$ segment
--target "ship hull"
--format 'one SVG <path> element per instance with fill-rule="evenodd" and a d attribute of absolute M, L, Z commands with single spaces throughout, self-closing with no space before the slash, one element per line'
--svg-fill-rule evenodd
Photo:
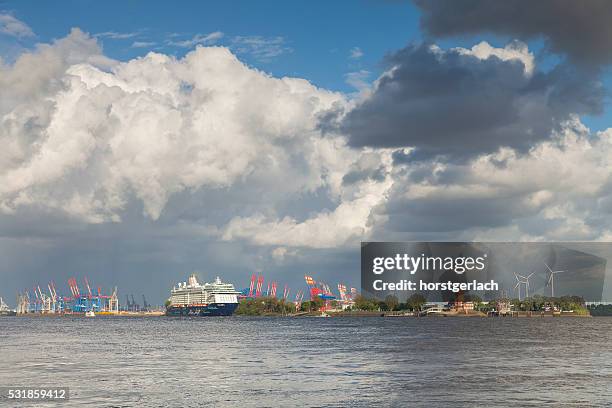
<path fill-rule="evenodd" d="M 197 317 L 220 316 L 231 316 L 239 305 L 236 303 L 224 303 L 226 304 L 216 303 L 218 304 L 213 304 L 194 306 L 169 306 L 166 310 L 166 316 L 192 316 Z"/>

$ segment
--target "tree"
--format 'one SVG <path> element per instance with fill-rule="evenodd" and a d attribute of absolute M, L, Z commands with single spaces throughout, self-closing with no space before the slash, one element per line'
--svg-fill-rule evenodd
<path fill-rule="evenodd" d="M 391 311 L 396 310 L 399 304 L 399 301 L 396 295 L 389 295 L 385 297 L 385 302 L 384 300 L 386 310 Z"/>
<path fill-rule="evenodd" d="M 318 297 L 312 300 L 303 302 L 301 306 L 301 311 L 309 312 L 318 310 L 324 305 L 324 301 Z"/>
<path fill-rule="evenodd" d="M 359 310 L 368 311 L 375 311 L 379 309 L 379 307 L 378 303 L 374 300 L 368 299 L 361 295 L 358 295 L 355 299 L 355 308 Z"/>
<path fill-rule="evenodd" d="M 253 316 L 262 315 L 272 315 L 283 314 L 283 315 L 291 313 L 295 310 L 295 305 L 282 299 L 278 299 L 274 297 L 263 297 L 255 299 L 242 299 L 235 313 L 239 315 L 249 315 Z"/>
<path fill-rule="evenodd" d="M 406 304 L 414 311 L 420 311 L 423 305 L 427 303 L 426 299 L 423 295 L 419 293 L 415 293 L 408 298 Z"/>

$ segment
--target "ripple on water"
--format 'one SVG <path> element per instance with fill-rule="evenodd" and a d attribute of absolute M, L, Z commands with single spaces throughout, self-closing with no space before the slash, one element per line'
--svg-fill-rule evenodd
<path fill-rule="evenodd" d="M 576 319 L 389 319 L 367 318 L 326 319 L 256 318 L 235 317 L 222 319 L 76 319 L 6 318 L 1 321 L 0 384 L 19 385 L 28 384 L 70 386 L 72 406 L 158 406 L 162 407 L 241 406 L 422 406 L 604 406 L 612 400 L 612 318 Z"/>

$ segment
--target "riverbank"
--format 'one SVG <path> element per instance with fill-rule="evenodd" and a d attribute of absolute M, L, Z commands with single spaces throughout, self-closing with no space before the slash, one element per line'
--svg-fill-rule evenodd
<path fill-rule="evenodd" d="M 492 315 L 477 311 L 462 312 L 446 311 L 432 313 L 396 311 L 391 312 L 375 311 L 329 311 L 325 312 L 317 311 L 307 311 L 309 312 L 287 313 L 265 312 L 258 314 L 235 314 L 236 317 L 285 317 L 289 318 L 310 317 L 330 317 L 334 318 L 367 317 L 426 318 L 463 318 L 480 317 L 517 318 L 574 317 L 589 318 L 594 317 L 589 314 L 583 314 L 572 312 L 529 312 L 523 311 L 517 312 L 513 312 L 503 315 Z M 122 311 L 118 313 L 104 312 L 96 313 L 97 317 L 111 318 L 114 317 L 165 317 L 165 313 L 161 311 L 141 312 L 128 312 Z M 19 314 L 5 317 L 61 318 L 64 317 L 86 317 L 85 314 L 73 313 L 56 314 L 50 313 L 45 314 L 35 313 L 30 313 L 26 314 Z"/>

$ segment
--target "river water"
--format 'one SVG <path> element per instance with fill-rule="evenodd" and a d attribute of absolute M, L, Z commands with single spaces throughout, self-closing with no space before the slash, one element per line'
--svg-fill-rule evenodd
<path fill-rule="evenodd" d="M 251 318 L 234 316 L 227 318 L 46 318 L 0 318 L 0 386 L 70 386 L 70 402 L 34 406 L 211 407 L 343 406 L 478 407 L 509 406 L 599 407 L 612 406 L 612 318 Z"/>

